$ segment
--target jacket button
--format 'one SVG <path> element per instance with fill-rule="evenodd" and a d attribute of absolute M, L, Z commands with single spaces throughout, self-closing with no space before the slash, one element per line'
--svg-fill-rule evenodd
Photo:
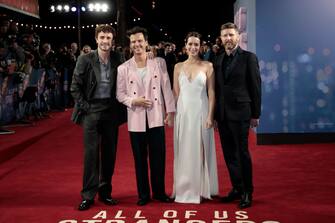
<path fill-rule="evenodd" d="M 156 87 L 153 87 L 153 89 L 156 89 Z"/>
<path fill-rule="evenodd" d="M 157 75 L 155 75 L 154 78 L 157 78 Z"/>
<path fill-rule="evenodd" d="M 157 98 L 155 98 L 155 101 L 157 101 Z"/>
<path fill-rule="evenodd" d="M 134 96 L 136 93 L 137 92 L 134 92 Z"/>
<path fill-rule="evenodd" d="M 130 81 L 130 84 L 134 83 L 132 82 L 134 81 Z"/>

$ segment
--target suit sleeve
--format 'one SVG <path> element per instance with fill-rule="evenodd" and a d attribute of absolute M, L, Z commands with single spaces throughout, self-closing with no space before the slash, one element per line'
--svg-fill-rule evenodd
<path fill-rule="evenodd" d="M 87 74 L 86 69 L 87 71 L 88 61 L 84 55 L 83 55 L 79 57 L 74 70 L 71 86 L 70 88 L 71 94 L 77 104 L 79 110 L 82 110 L 87 111 L 89 107 L 89 105 L 84 95 L 85 87 L 85 77 Z"/>
<path fill-rule="evenodd" d="M 132 97 L 128 96 L 127 91 L 127 82 L 126 75 L 127 77 L 126 68 L 122 65 L 118 67 L 117 78 L 117 84 L 116 97 L 118 101 L 130 108 L 132 107 Z"/>
<path fill-rule="evenodd" d="M 249 75 L 247 75 L 248 79 L 248 88 L 249 94 L 251 98 L 251 117 L 256 119 L 260 117 L 261 113 L 261 80 L 258 60 L 255 54 L 254 55 L 253 53 L 249 55 L 248 60 L 248 71 Z"/>

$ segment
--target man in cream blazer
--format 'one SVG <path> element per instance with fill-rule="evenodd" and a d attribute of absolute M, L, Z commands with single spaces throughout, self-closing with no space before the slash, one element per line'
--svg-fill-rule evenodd
<path fill-rule="evenodd" d="M 147 29 L 139 27 L 133 27 L 128 33 L 130 40 L 130 47 L 134 55 L 131 59 L 127 61 L 118 67 L 117 86 L 117 99 L 127 106 L 128 122 L 128 126 L 135 163 L 138 195 L 139 197 L 137 204 L 141 206 L 147 204 L 151 199 L 148 172 L 148 166 L 147 161 L 149 156 L 152 194 L 152 198 L 164 202 L 172 202 L 165 192 L 165 138 L 164 123 L 171 126 L 173 121 L 173 115 L 175 111 L 175 103 L 164 59 L 160 58 L 148 59 L 146 51 L 148 45 L 147 38 L 148 40 Z"/>

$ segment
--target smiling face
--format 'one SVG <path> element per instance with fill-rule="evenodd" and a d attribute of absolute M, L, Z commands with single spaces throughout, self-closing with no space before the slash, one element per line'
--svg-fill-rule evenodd
<path fill-rule="evenodd" d="M 132 51 L 135 55 L 138 55 L 146 53 L 147 45 L 148 47 L 148 42 L 146 41 L 144 36 L 143 33 L 133 33 L 135 34 L 131 34 L 129 38 L 130 38 L 130 47 Z"/>
<path fill-rule="evenodd" d="M 96 38 L 96 42 L 99 50 L 104 51 L 108 51 L 110 50 L 112 46 L 113 34 L 109 32 L 99 32 Z"/>
<path fill-rule="evenodd" d="M 229 29 L 225 29 L 221 30 L 221 35 L 220 35 L 222 42 L 223 46 L 224 46 L 226 51 L 230 51 L 234 49 L 237 45 L 239 41 L 239 35 L 237 31 L 233 28 L 227 28 Z"/>
<path fill-rule="evenodd" d="M 190 38 L 189 36 L 185 45 L 187 54 L 190 56 L 198 56 L 200 49 L 201 44 L 199 43 L 201 42 L 199 38 L 194 36 L 190 36 Z"/>

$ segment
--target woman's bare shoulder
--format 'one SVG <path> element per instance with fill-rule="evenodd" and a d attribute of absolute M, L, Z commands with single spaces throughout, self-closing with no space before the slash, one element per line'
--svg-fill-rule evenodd
<path fill-rule="evenodd" d="M 202 61 L 202 65 L 208 67 L 213 67 L 213 64 L 209 61 Z"/>
<path fill-rule="evenodd" d="M 179 69 L 183 66 L 183 62 L 178 62 L 180 63 L 176 63 L 174 69 L 177 70 L 181 70 Z"/>

